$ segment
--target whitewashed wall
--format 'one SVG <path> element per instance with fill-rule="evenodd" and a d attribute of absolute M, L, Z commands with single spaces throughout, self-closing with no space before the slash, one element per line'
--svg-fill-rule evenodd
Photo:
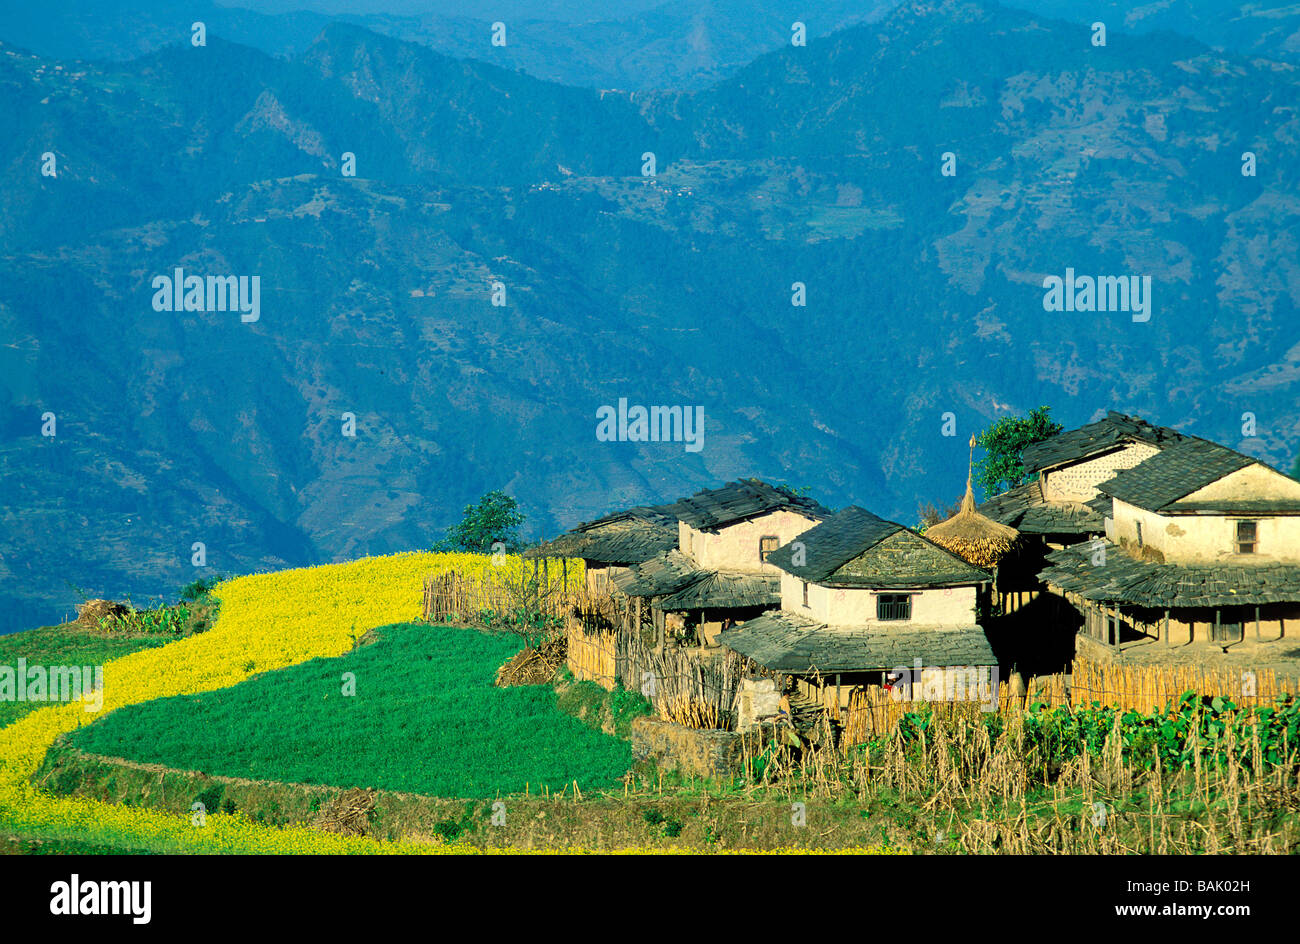
<path fill-rule="evenodd" d="M 817 524 L 816 520 L 788 510 L 780 510 L 769 514 L 739 522 L 714 532 L 702 532 L 679 521 L 679 551 L 693 558 L 701 569 L 775 574 L 780 572 L 774 565 L 762 563 L 759 552 L 761 537 L 770 535 L 778 538 L 777 546 L 784 545 Z"/>
<path fill-rule="evenodd" d="M 919 625 L 970 626 L 976 622 L 977 589 L 973 586 L 943 588 L 883 590 L 831 588 L 812 583 L 808 587 L 809 606 L 803 606 L 803 582 L 793 575 L 783 574 L 781 583 L 782 609 L 830 625 L 863 625 L 877 622 L 877 598 L 880 593 L 908 593 L 912 595 L 912 614 L 910 622 Z M 907 625 L 900 621 L 890 621 L 885 625 L 900 626 Z"/>

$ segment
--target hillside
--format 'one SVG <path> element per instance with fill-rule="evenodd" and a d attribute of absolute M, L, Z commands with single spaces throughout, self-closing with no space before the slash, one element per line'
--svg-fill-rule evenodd
<path fill-rule="evenodd" d="M 822 37 L 855 24 L 877 22 L 901 4 L 899 0 L 823 0 L 814 7 L 791 0 L 640 0 L 617 4 L 590 4 L 576 0 L 451 0 L 402 6 L 390 0 L 384 13 L 366 12 L 354 3 L 337 5 L 347 13 L 305 12 L 296 4 L 253 3 L 257 10 L 203 0 L 98 0 L 90 9 L 75 0 L 50 0 L 36 8 L 16 4 L 0 11 L 0 39 L 51 58 L 128 60 L 187 39 L 191 22 L 202 21 L 211 35 L 279 56 L 298 56 L 330 22 L 345 22 L 459 58 L 474 58 L 564 84 L 610 89 L 704 89 L 759 57 L 789 44 L 793 22 L 804 22 L 809 38 Z M 1295 62 L 1300 56 L 1300 7 L 1280 2 L 1256 3 L 1239 0 L 1196 0 L 1159 4 L 1135 0 L 1104 0 L 1083 6 L 1069 0 L 1017 0 L 1012 6 L 1037 15 L 1085 25 L 1101 20 L 1110 31 L 1130 34 L 1171 33 L 1194 39 L 1216 50 Z M 492 45 L 492 28 L 497 21 L 507 25 L 506 45 Z"/>
<path fill-rule="evenodd" d="M 239 572 L 425 546 L 481 492 L 502 486 L 517 496 L 539 535 L 622 504 L 667 500 L 741 474 L 812 486 L 820 499 L 912 521 L 918 501 L 955 496 L 965 473 L 965 436 L 999 413 L 1048 403 L 1068 426 L 1113 407 L 1220 440 L 1288 467 L 1300 440 L 1300 349 L 1290 331 L 1300 299 L 1294 65 L 1216 53 L 1167 33 L 1090 47 L 1087 29 L 995 6 L 952 2 L 906 6 L 884 20 L 763 56 L 706 90 L 630 95 L 571 88 L 334 23 L 291 60 L 212 38 L 204 49 L 175 45 L 123 63 L 56 62 L 0 46 L 1 160 L 17 184 L 0 190 L 2 359 L 0 469 L 11 486 L 0 542 L 4 629 L 54 621 L 74 599 L 68 581 L 101 595 L 160 593 L 189 579 L 190 545 L 204 541 L 213 570 Z M 1082 273 L 1150 275 L 1155 307 L 1146 324 L 1119 313 L 1044 313 L 1042 279 L 1071 267 Z M 595 410 L 624 396 L 632 403 L 703 405 L 706 446 L 596 442 Z M 253 324 L 230 312 L 154 312 L 150 279 L 180 266 L 190 273 L 260 275 L 261 315 Z M 41 154 L 58 155 L 58 178 L 40 177 Z M 55 439 L 38 435 L 45 410 L 59 417 Z M 1241 439 L 1241 415 L 1257 415 L 1259 437 Z M 942 152 L 957 154 L 957 177 L 939 176 Z M 657 153 L 658 177 L 640 176 L 643 152 Z M 795 281 L 807 283 L 808 307 L 790 307 Z M 1244 150 L 1257 154 L 1258 177 L 1240 175 Z M 958 436 L 939 436 L 945 411 L 958 416 Z M 357 177 L 340 176 L 343 152 L 357 154 Z M 489 301 L 496 280 L 509 287 L 505 308 Z M 342 413 L 357 415 L 357 437 L 341 435 Z"/>

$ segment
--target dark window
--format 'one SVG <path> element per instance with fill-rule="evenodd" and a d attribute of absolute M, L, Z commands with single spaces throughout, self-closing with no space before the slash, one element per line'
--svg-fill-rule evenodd
<path fill-rule="evenodd" d="M 1142 526 L 1141 522 L 1136 522 L 1136 543 L 1139 548 L 1143 547 L 1143 541 Z"/>
<path fill-rule="evenodd" d="M 877 618 L 882 621 L 895 620 L 908 620 L 911 616 L 911 596 L 907 594 L 880 594 L 877 598 Z"/>
<path fill-rule="evenodd" d="M 1255 521 L 1237 521 L 1236 526 L 1236 549 L 1239 554 L 1250 554 L 1255 553 L 1257 540 L 1257 529 Z"/>
<path fill-rule="evenodd" d="M 779 538 L 776 536 L 764 536 L 760 538 L 760 545 L 759 549 L 761 562 L 767 562 L 769 555 L 779 547 Z"/>
<path fill-rule="evenodd" d="M 808 589 L 809 585 L 807 581 L 802 581 L 802 602 L 804 607 L 809 607 L 809 591 Z"/>

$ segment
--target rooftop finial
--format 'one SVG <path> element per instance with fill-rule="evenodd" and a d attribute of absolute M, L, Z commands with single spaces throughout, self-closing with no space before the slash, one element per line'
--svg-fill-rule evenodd
<path fill-rule="evenodd" d="M 973 475 L 973 452 L 977 439 L 973 433 L 969 439 L 970 453 L 968 463 L 968 474 L 966 486 L 966 490 L 961 503 L 961 512 L 973 512 L 974 506 L 972 481 Z"/>

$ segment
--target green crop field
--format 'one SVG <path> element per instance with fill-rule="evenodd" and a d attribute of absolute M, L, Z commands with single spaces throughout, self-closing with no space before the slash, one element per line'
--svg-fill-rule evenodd
<path fill-rule="evenodd" d="M 198 695 L 177 696 L 125 707 L 73 734 L 72 744 L 83 751 L 222 776 L 349 787 L 373 786 L 389 790 L 461 798 L 481 798 L 548 786 L 557 790 L 576 780 L 583 790 L 613 787 L 632 763 L 629 744 L 588 727 L 556 708 L 556 695 L 549 686 L 497 688 L 492 684 L 497 667 L 520 647 L 514 637 L 471 630 L 411 624 L 381 628 L 377 641 L 337 659 L 319 659 L 251 679 L 234 687 Z M 342 694 L 349 676 L 355 676 L 355 695 Z"/>
<path fill-rule="evenodd" d="M 0 636 L 0 664 L 17 670 L 19 658 L 25 659 L 27 666 L 100 666 L 107 662 L 141 649 L 160 646 L 169 641 L 169 637 L 114 634 L 85 629 L 72 623 L 59 626 L 44 627 Z M 10 724 L 32 711 L 46 706 L 48 702 L 0 700 L 0 728 Z"/>

